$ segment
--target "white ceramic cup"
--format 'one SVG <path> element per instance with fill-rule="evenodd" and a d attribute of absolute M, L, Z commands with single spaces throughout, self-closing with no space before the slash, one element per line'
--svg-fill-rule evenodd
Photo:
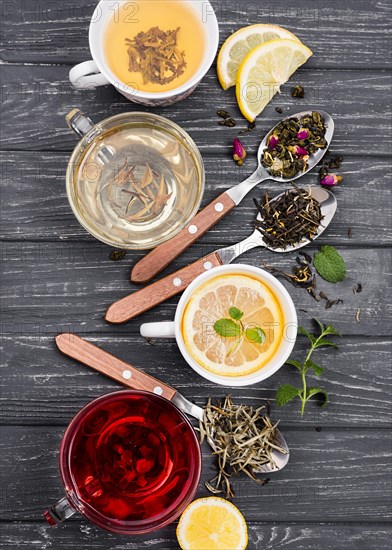
<path fill-rule="evenodd" d="M 182 100 L 192 93 L 209 69 L 213 62 L 216 54 L 219 42 L 219 28 L 217 19 L 209 0 L 185 0 L 195 12 L 205 28 L 205 38 L 206 42 L 204 56 L 197 72 L 183 85 L 170 91 L 155 93 L 151 93 L 140 91 L 130 83 L 121 82 L 111 70 L 106 61 L 104 49 L 105 35 L 108 23 L 119 14 L 119 5 L 124 4 L 129 4 L 129 17 L 137 17 L 138 5 L 149 0 L 101 0 L 98 4 L 91 19 L 89 31 L 89 42 L 91 54 L 93 59 L 79 64 L 72 68 L 69 74 L 70 81 L 76 89 L 90 89 L 104 85 L 111 84 L 123 95 L 132 102 L 149 106 L 168 105 Z"/>
<path fill-rule="evenodd" d="M 290 295 L 283 285 L 272 275 L 266 271 L 259 268 L 243 264 L 235 264 L 216 267 L 200 275 L 187 287 L 180 300 L 177 307 L 174 322 L 160 322 L 143 324 L 140 329 L 141 336 L 148 338 L 175 338 L 183 357 L 192 368 L 203 377 L 215 383 L 226 386 L 243 386 L 255 384 L 273 375 L 285 362 L 289 357 L 293 349 L 296 340 L 298 324 L 296 310 Z M 198 287 L 206 281 L 219 275 L 228 275 L 226 274 L 248 275 L 266 283 L 275 295 L 281 307 L 284 320 L 284 329 L 282 341 L 276 353 L 268 363 L 257 371 L 243 376 L 226 376 L 214 374 L 201 366 L 194 360 L 187 350 L 182 334 L 181 328 L 183 315 L 189 299 Z"/>

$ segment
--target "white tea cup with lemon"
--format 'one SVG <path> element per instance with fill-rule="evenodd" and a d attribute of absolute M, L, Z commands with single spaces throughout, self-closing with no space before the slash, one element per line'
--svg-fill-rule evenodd
<path fill-rule="evenodd" d="M 149 323 L 143 324 L 140 329 L 141 335 L 147 338 L 175 338 L 183 357 L 192 368 L 203 377 L 215 383 L 226 386 L 244 386 L 254 384 L 268 378 L 278 370 L 290 356 L 295 343 L 298 325 L 295 307 L 287 290 L 273 275 L 259 268 L 242 264 L 218 266 L 197 277 L 184 292 L 178 304 L 174 321 Z"/>

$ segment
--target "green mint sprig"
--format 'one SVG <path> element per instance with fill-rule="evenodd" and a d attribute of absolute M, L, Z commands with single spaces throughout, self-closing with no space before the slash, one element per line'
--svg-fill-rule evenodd
<path fill-rule="evenodd" d="M 230 307 L 229 312 L 230 318 L 222 318 L 215 322 L 214 327 L 215 332 L 224 338 L 235 338 L 236 340 L 235 344 L 231 347 L 227 354 L 227 356 L 231 355 L 239 346 L 243 341 L 245 339 L 253 343 L 264 344 L 266 337 L 265 331 L 258 326 L 245 326 L 241 319 L 245 313 L 235 307 Z"/>
<path fill-rule="evenodd" d="M 340 336 L 340 333 L 331 325 L 326 325 L 315 319 L 320 329 L 320 333 L 318 337 L 310 333 L 303 327 L 298 327 L 298 333 L 307 336 L 311 345 L 310 349 L 303 363 L 295 360 L 290 360 L 286 361 L 287 364 L 293 366 L 298 369 L 301 375 L 302 383 L 302 388 L 297 388 L 289 384 L 285 384 L 279 387 L 276 394 L 276 402 L 278 406 L 282 406 L 288 403 L 297 397 L 301 399 L 301 416 L 303 416 L 306 404 L 310 398 L 317 394 L 321 394 L 324 399 L 323 408 L 327 405 L 329 401 L 328 393 L 324 389 L 317 387 L 307 387 L 306 373 L 311 369 L 317 377 L 324 373 L 324 368 L 313 362 L 311 358 L 315 349 L 325 346 L 331 346 L 338 349 L 338 344 L 327 338 L 332 335 Z"/>

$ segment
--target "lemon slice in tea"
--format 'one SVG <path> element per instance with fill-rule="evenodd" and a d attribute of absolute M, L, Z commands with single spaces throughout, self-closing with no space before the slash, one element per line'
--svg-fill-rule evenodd
<path fill-rule="evenodd" d="M 242 376 L 257 371 L 268 363 L 277 351 L 283 336 L 283 315 L 276 296 L 267 285 L 258 279 L 242 274 L 218 276 L 207 281 L 196 290 L 185 307 L 182 323 L 182 334 L 186 348 L 194 360 L 205 369 L 218 375 L 231 376 Z M 238 323 L 241 328 L 241 336 L 223 337 L 215 330 L 214 325 L 218 320 L 230 318 L 229 309 L 234 307 L 244 313 Z M 265 338 L 261 344 L 245 337 L 244 333 L 247 328 L 258 328 L 264 332 Z"/>

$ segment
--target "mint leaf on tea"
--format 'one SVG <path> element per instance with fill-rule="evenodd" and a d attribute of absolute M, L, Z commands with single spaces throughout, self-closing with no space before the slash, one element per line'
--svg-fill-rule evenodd
<path fill-rule="evenodd" d="M 239 320 L 243 317 L 244 313 L 242 311 L 235 307 L 230 307 L 229 312 L 230 317 L 235 320 Z"/>
<path fill-rule="evenodd" d="M 235 322 L 231 319 L 224 318 L 215 322 L 214 326 L 214 330 L 221 336 L 225 338 L 233 337 L 231 338 L 241 337 L 241 327 Z"/>
<path fill-rule="evenodd" d="M 342 257 L 334 247 L 329 245 L 326 245 L 321 247 L 320 251 L 315 254 L 313 258 L 313 264 L 319 275 L 327 281 L 332 283 L 336 283 L 344 280 L 346 273 L 346 269 L 344 261 Z"/>
<path fill-rule="evenodd" d="M 248 341 L 250 341 L 254 343 L 262 344 L 265 342 L 266 336 L 265 332 L 259 327 L 254 327 L 250 328 L 245 329 L 245 336 Z"/>
<path fill-rule="evenodd" d="M 300 395 L 300 390 L 289 384 L 284 384 L 277 389 L 276 396 L 276 402 L 278 406 L 282 406 L 293 400 L 296 397 Z"/>

